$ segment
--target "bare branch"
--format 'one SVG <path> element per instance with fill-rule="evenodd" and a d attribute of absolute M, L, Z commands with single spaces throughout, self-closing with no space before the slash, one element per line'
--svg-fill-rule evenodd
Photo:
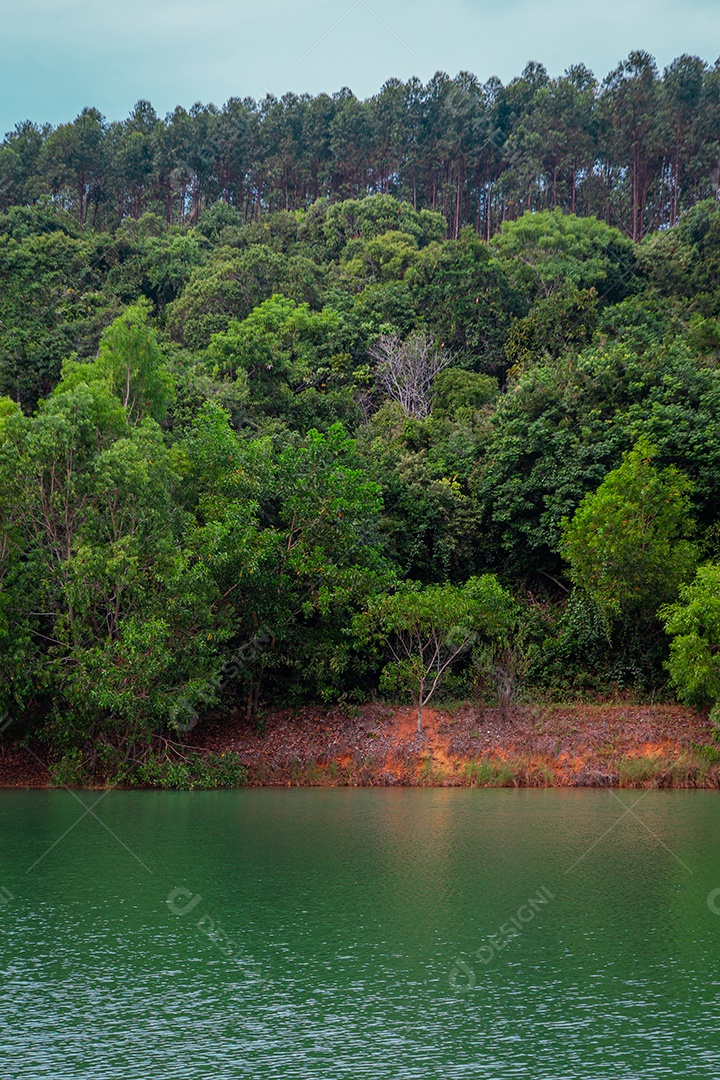
<path fill-rule="evenodd" d="M 423 332 L 414 332 L 404 341 L 397 335 L 382 335 L 370 350 L 371 357 L 378 366 L 378 385 L 390 398 L 399 402 L 407 415 L 416 419 L 423 419 L 429 415 L 432 401 L 432 385 L 436 376 L 453 361 L 452 354 L 438 348 L 433 337 Z"/>

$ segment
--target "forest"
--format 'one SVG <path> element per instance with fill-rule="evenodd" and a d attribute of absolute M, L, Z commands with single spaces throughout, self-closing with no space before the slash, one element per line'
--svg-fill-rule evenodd
<path fill-rule="evenodd" d="M 581 66 L 554 80 L 536 63 L 507 85 L 439 74 L 428 83 L 389 81 L 375 98 L 360 102 L 349 92 L 177 109 L 163 121 L 142 101 L 125 122 L 107 124 L 94 108 L 58 128 L 19 123 L 0 150 L 0 732 L 38 736 L 52 749 L 67 783 L 89 774 L 110 779 L 156 764 L 160 746 L 181 738 L 207 713 L 258 720 L 268 708 L 312 702 L 352 705 L 378 697 L 423 705 L 444 698 L 508 702 L 527 696 L 561 699 L 624 693 L 712 708 L 720 698 L 720 70 L 683 55 L 659 75 L 651 56 L 634 53 L 601 83 Z"/>
<path fill-rule="evenodd" d="M 362 102 L 346 87 L 334 94 L 267 96 L 262 100 L 231 98 L 222 108 L 197 102 L 189 111 L 179 106 L 163 120 L 148 101 L 139 101 L 126 121 L 107 123 L 97 109 L 88 107 L 72 122 L 54 127 L 22 122 L 0 143 L 0 210 L 46 200 L 74 215 L 79 224 L 112 233 L 125 219 L 154 211 L 169 225 L 197 225 L 204 209 L 219 201 L 237 210 L 244 224 L 272 211 L 307 209 L 319 199 L 339 200 L 388 193 L 414 208 L 441 212 L 446 221 L 448 238 L 457 240 L 465 224 L 489 241 L 505 221 L 530 210 L 561 209 L 582 216 L 595 216 L 639 241 L 653 231 L 676 223 L 680 214 L 704 198 L 717 197 L 720 183 L 720 62 L 711 67 L 697 57 L 681 55 L 660 74 L 650 54 L 636 50 L 601 82 L 581 63 L 554 80 L 540 63 L 531 63 L 505 86 L 495 77 L 483 83 L 466 71 L 452 78 L 440 71 L 425 85 L 418 79 L 387 81 L 378 94 Z"/>

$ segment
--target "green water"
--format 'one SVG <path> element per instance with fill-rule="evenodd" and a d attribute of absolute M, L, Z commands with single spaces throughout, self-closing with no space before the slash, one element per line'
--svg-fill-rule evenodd
<path fill-rule="evenodd" d="M 213 1078 L 552 1078 L 720 1077 L 720 796 L 713 792 L 388 790 L 335 790 L 183 793 L 0 792 L 0 1076 L 5 1080 L 203 1080 Z"/>

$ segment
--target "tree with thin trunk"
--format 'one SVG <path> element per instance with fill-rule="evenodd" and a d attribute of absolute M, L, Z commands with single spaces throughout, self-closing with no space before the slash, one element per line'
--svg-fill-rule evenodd
<path fill-rule="evenodd" d="M 662 99 L 667 122 L 673 134 L 673 146 L 670 152 L 671 166 L 671 188 L 670 225 L 675 226 L 680 212 L 683 183 L 688 169 L 697 153 L 697 127 L 700 118 L 704 79 L 709 68 L 702 59 L 685 54 L 675 60 L 665 69 L 662 84 Z"/>
<path fill-rule="evenodd" d="M 502 588 L 493 575 L 485 575 L 480 578 L 472 578 L 462 587 L 447 584 L 422 587 L 418 582 L 406 582 L 396 593 L 380 595 L 374 598 L 366 617 L 376 637 L 383 641 L 391 657 L 382 674 L 381 685 L 389 692 L 408 693 L 417 711 L 418 733 L 423 734 L 423 711 L 446 679 L 452 667 L 481 637 L 494 638 L 507 630 L 508 614 L 513 608 L 512 599 Z"/>
<path fill-rule="evenodd" d="M 604 81 L 600 103 L 607 129 L 610 163 L 628 172 L 630 201 L 627 231 L 635 242 L 642 240 L 647 224 L 648 195 L 653 177 L 657 174 L 661 158 L 662 120 L 660 105 L 660 84 L 654 59 L 648 53 L 635 50 Z"/>
<path fill-rule="evenodd" d="M 73 123 L 60 125 L 48 136 L 43 146 L 40 161 L 45 178 L 54 195 L 66 190 L 74 200 L 78 222 L 81 227 L 85 224 L 89 204 L 98 193 L 96 189 L 101 186 L 106 173 L 105 135 L 106 131 L 103 117 L 96 109 L 85 108 Z"/>

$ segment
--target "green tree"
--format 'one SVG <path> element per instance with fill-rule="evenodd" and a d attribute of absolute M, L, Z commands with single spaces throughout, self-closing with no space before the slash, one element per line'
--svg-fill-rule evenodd
<path fill-rule="evenodd" d="M 699 149 L 696 129 L 702 114 L 701 104 L 704 80 L 708 72 L 707 66 L 701 59 L 684 54 L 672 62 L 664 71 L 662 83 L 662 98 L 668 123 L 673 131 L 674 141 L 672 156 L 672 204 L 669 224 L 676 225 L 682 196 L 682 187 L 692 159 L 697 154 Z"/>
<path fill-rule="evenodd" d="M 672 682 L 683 700 L 692 705 L 718 705 L 720 699 L 720 565 L 712 563 L 700 567 L 693 581 L 681 588 L 678 601 L 662 608 L 660 612 L 667 633 L 672 639 L 670 645 L 670 657 L 667 665 Z"/>
<path fill-rule="evenodd" d="M 531 298 L 548 297 L 565 283 L 570 283 L 580 290 L 593 287 L 606 302 L 616 302 L 632 292 L 636 285 L 634 248 L 631 242 L 617 230 L 592 217 L 582 218 L 556 210 L 537 213 L 527 213 L 515 221 L 506 222 L 491 244 L 511 280 Z"/>
<path fill-rule="evenodd" d="M 596 492 L 585 497 L 572 519 L 563 523 L 564 546 L 572 580 L 594 600 L 611 619 L 624 614 L 652 617 L 662 603 L 672 600 L 694 571 L 698 556 L 697 547 L 688 538 L 692 531 L 690 512 L 691 482 L 675 467 L 659 468 L 652 464 L 655 450 L 646 440 L 639 440 L 632 450 L 623 455 L 622 465 L 608 474 Z"/>
<path fill-rule="evenodd" d="M 418 714 L 418 733 L 422 735 L 423 710 L 443 683 L 451 668 L 481 636 L 497 636 L 506 628 L 510 599 L 494 577 L 486 575 L 478 579 L 470 579 L 464 586 L 442 585 L 421 586 L 418 582 L 408 582 L 394 593 L 378 595 L 371 601 L 366 618 L 371 631 L 385 643 L 392 657 L 382 675 L 386 688 L 400 689 L 410 695 Z"/>
<path fill-rule="evenodd" d="M 440 417 L 454 417 L 461 413 L 473 413 L 487 405 L 497 397 L 499 390 L 497 380 L 489 376 L 457 368 L 447 368 L 436 376 L 433 383 L 433 400 L 432 407 L 433 415 Z"/>
<path fill-rule="evenodd" d="M 217 248 L 207 265 L 194 270 L 183 292 L 168 308 L 167 324 L 171 337 L 178 342 L 192 348 L 203 348 L 207 346 L 213 333 L 221 333 L 227 329 L 231 319 L 245 319 L 256 306 L 276 294 L 282 294 L 299 303 L 305 302 L 316 308 L 321 306 L 324 269 L 303 256 L 288 257 L 273 250 L 265 244 L 255 244 L 242 251 L 223 247 Z"/>
<path fill-rule="evenodd" d="M 213 335 L 207 352 L 217 374 L 241 387 L 247 387 L 251 414 L 260 420 L 266 417 L 281 417 L 292 427 L 307 430 L 315 424 L 306 421 L 316 417 L 323 427 L 344 416 L 348 405 L 353 412 L 351 393 L 350 334 L 341 314 L 329 306 L 318 312 L 283 296 L 274 295 L 257 306 L 243 321 L 231 320 L 226 332 Z"/>
<path fill-rule="evenodd" d="M 105 174 L 105 127 L 103 118 L 97 109 L 85 108 L 73 123 L 61 125 L 50 134 L 44 143 L 41 156 L 41 166 L 46 171 L 52 191 L 59 193 L 66 189 L 71 193 L 80 226 L 84 226 L 89 205 L 94 201 L 98 203 Z"/>
<path fill-rule="evenodd" d="M 482 517 L 478 540 L 486 566 L 504 567 L 522 579 L 535 574 L 562 577 L 560 520 L 572 516 L 583 497 L 597 488 L 606 475 L 620 464 L 622 454 L 644 433 L 664 463 L 675 465 L 693 481 L 693 507 L 702 534 L 716 519 L 716 492 L 720 477 L 720 372 L 716 369 L 711 332 L 701 352 L 671 306 L 650 297 L 637 297 L 600 311 L 594 341 L 577 356 L 569 349 L 556 359 L 538 357 L 513 380 L 479 433 L 471 483 Z"/>
<path fill-rule="evenodd" d="M 79 230 L 66 215 L 58 215 L 41 210 L 13 211 L 0 220 L 0 390 L 10 395 L 27 410 L 34 408 L 39 398 L 50 393 L 57 382 L 63 360 L 73 353 L 87 359 L 96 353 L 101 332 L 117 311 L 116 300 L 105 288 L 105 277 L 100 267 L 102 242 L 99 238 L 76 235 Z"/>
<path fill-rule="evenodd" d="M 485 417 L 471 409 L 461 409 L 451 417 L 433 414 L 423 421 L 407 418 L 398 402 L 386 402 L 359 432 L 358 440 L 367 474 L 381 486 L 383 495 L 383 513 L 379 524 L 388 552 L 402 575 L 428 583 L 446 580 L 456 583 L 465 580 L 474 573 L 479 562 L 477 547 L 482 533 L 477 507 L 468 490 L 468 481 L 478 449 L 478 431 Z"/>
<path fill-rule="evenodd" d="M 404 237 L 411 236 L 419 248 L 425 247 L 429 242 L 441 240 L 445 232 L 445 222 L 440 214 L 414 210 L 411 205 L 386 195 L 375 195 L 360 199 L 348 199 L 332 204 L 328 209 L 323 222 L 323 236 L 329 255 L 339 258 L 349 244 L 358 239 L 366 241 L 383 237 L 390 244 L 390 233 L 398 232 Z M 405 238 L 403 244 L 409 243 Z"/>
<path fill-rule="evenodd" d="M 32 418 L 11 412 L 5 419 L 0 454 L 0 537 L 6 537 L 7 555 L 2 583 L 3 611 L 9 611 L 0 648 L 4 700 L 26 715 L 41 712 L 47 738 L 59 749 L 79 755 L 87 769 L 112 771 L 147 746 L 156 732 L 174 724 L 178 713 L 202 700 L 205 682 L 219 665 L 218 652 L 223 639 L 215 582 L 198 556 L 191 522 L 179 507 L 180 480 L 158 425 L 149 417 L 129 426 L 125 410 L 102 380 L 58 388 Z"/>
<path fill-rule="evenodd" d="M 604 156 L 617 170 L 620 178 L 618 208 L 622 226 L 634 241 L 640 241 L 646 232 L 648 204 L 662 158 L 662 113 L 659 82 L 655 60 L 646 51 L 634 50 L 605 78 L 599 103 L 603 121 L 603 142 L 608 148 Z"/>
<path fill-rule="evenodd" d="M 377 282 L 382 283 L 402 279 L 409 267 L 417 262 L 417 244 L 415 238 L 410 234 L 394 230 L 369 239 L 354 239 L 348 242 L 344 250 L 342 260 L 342 273 L 352 285 L 359 283 L 365 286 Z"/>
<path fill-rule="evenodd" d="M 524 313 L 525 308 L 522 297 L 510 282 L 501 264 L 470 228 L 463 230 L 458 240 L 431 244 L 421 252 L 418 262 L 408 270 L 404 280 L 411 300 L 420 318 L 441 344 L 451 349 L 473 367 L 493 373 L 504 366 L 503 345 L 512 316 Z"/>
<path fill-rule="evenodd" d="M 172 379 L 163 353 L 158 343 L 156 331 L 148 324 L 150 305 L 143 299 L 121 314 L 103 333 L 97 359 L 89 364 L 70 361 L 64 365 L 60 389 L 66 389 L 79 383 L 102 380 L 121 402 L 130 422 L 136 423 L 148 415 L 159 422 L 164 419 L 172 397 Z"/>
<path fill-rule="evenodd" d="M 354 442 L 337 423 L 325 433 L 310 430 L 305 437 L 289 433 L 243 440 L 230 428 L 228 416 L 215 403 L 207 403 L 177 449 L 178 466 L 185 479 L 186 505 L 199 523 L 198 540 L 203 560 L 218 589 L 221 623 L 232 630 L 232 641 L 240 645 L 262 629 L 270 640 L 244 668 L 237 686 L 245 688 L 247 713 L 252 716 L 264 685 L 269 683 L 275 693 L 303 697 L 311 693 L 325 697 L 341 694 L 344 680 L 351 688 L 362 665 L 353 655 L 347 630 L 353 614 L 390 571 L 381 553 L 377 525 L 380 506 L 379 488 L 362 470 Z"/>
<path fill-rule="evenodd" d="M 537 300 L 526 317 L 515 321 L 510 329 L 506 346 L 506 358 L 513 368 L 512 373 L 515 377 L 524 369 L 544 357 L 558 357 L 567 348 L 580 349 L 588 343 L 597 322 L 597 293 L 595 288 L 580 290 L 569 282 L 565 282 L 548 297 L 543 297 Z"/>

